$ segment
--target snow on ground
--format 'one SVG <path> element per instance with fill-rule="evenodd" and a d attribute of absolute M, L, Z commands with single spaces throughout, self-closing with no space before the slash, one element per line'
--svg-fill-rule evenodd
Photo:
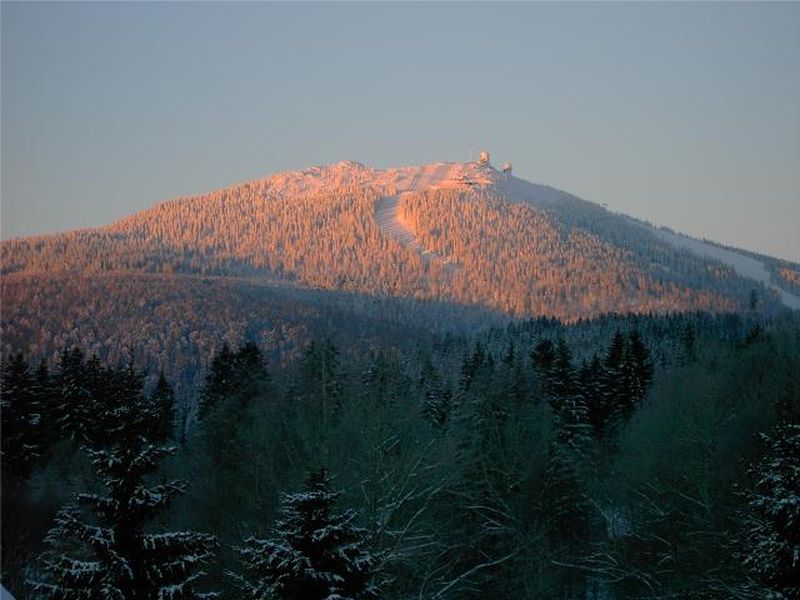
<path fill-rule="evenodd" d="M 677 247 L 686 249 L 695 254 L 708 258 L 715 259 L 733 268 L 741 276 L 761 282 L 769 288 L 777 292 L 783 304 L 792 309 L 800 309 L 800 297 L 779 288 L 772 282 L 770 273 L 761 261 L 754 258 L 729 249 L 719 247 L 712 244 L 663 229 L 654 229 L 653 232 L 659 237 Z"/>
<path fill-rule="evenodd" d="M 402 217 L 400 210 L 401 197 L 409 192 L 404 192 L 401 194 L 381 197 L 376 204 L 376 219 L 379 226 L 382 229 L 392 237 L 404 245 L 409 246 L 420 251 L 424 250 L 416 240 L 415 233 L 412 227 Z"/>
<path fill-rule="evenodd" d="M 374 169 L 352 161 L 344 161 L 333 165 L 280 174 L 268 179 L 270 186 L 290 195 L 314 192 L 335 185 L 367 185 L 387 191 L 376 203 L 375 214 L 379 227 L 401 243 L 414 249 L 429 258 L 445 258 L 424 248 L 418 239 L 412 225 L 403 219 L 400 208 L 404 194 L 439 189 L 472 189 L 490 188 L 510 201 L 544 205 L 555 203 L 561 199 L 563 193 L 551 187 L 532 183 L 497 170 L 488 164 L 479 162 L 455 163 L 440 162 L 421 166 L 389 169 Z M 776 292 L 786 307 L 800 310 L 800 297 L 777 287 L 771 280 L 771 275 L 761 261 L 736 251 L 724 248 L 663 229 L 651 228 L 652 233 L 678 248 L 683 248 L 703 257 L 717 260 L 731 267 L 740 275 L 762 283 Z"/>
<path fill-rule="evenodd" d="M 474 187 L 486 187 L 494 184 L 500 174 L 488 165 L 477 163 L 434 163 L 428 165 L 385 170 L 376 170 L 373 185 L 377 187 L 396 190 L 396 194 L 381 197 L 376 204 L 375 211 L 376 221 L 382 230 L 401 243 L 419 252 L 427 258 L 443 259 L 446 264 L 449 260 L 435 252 L 428 250 L 419 242 L 412 224 L 403 217 L 401 209 L 402 198 L 406 195 L 412 193 L 438 189 L 468 189 Z"/>

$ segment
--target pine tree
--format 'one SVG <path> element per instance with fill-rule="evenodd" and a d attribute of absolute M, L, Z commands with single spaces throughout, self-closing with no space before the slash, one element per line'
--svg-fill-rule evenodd
<path fill-rule="evenodd" d="M 635 367 L 640 386 L 646 391 L 652 382 L 654 374 L 654 369 L 650 355 L 650 351 L 645 344 L 640 335 L 637 331 L 633 331 L 629 336 L 629 351 Z"/>
<path fill-rule="evenodd" d="M 246 598 L 293 600 L 340 600 L 377 598 L 378 594 L 374 582 L 378 560 L 367 548 L 367 532 L 353 524 L 356 514 L 351 510 L 336 514 L 333 508 L 340 494 L 332 491 L 326 470 L 322 469 L 307 478 L 304 491 L 284 497 L 283 517 L 276 525 L 274 539 L 268 540 L 252 537 L 247 539 L 239 551 L 245 574 L 236 577 Z"/>
<path fill-rule="evenodd" d="M 551 344 L 540 343 L 532 356 L 532 360 L 544 378 L 546 394 L 555 417 L 557 436 L 551 446 L 545 491 L 545 503 L 552 527 L 551 532 L 556 540 L 578 541 L 585 533 L 588 523 L 588 499 L 583 482 L 583 474 L 591 443 L 592 426 L 584 390 L 587 384 L 581 381 L 580 374 L 576 374 L 572 361 L 572 354 L 563 337 L 555 347 Z M 587 367 L 584 371 L 584 376 L 588 375 Z"/>
<path fill-rule="evenodd" d="M 33 393 L 33 382 L 26 362 L 20 352 L 11 356 L 3 366 L 2 373 L 2 393 L 0 399 L 2 422 L 2 472 L 4 480 L 25 480 L 30 474 L 33 466 L 41 451 L 39 428 L 41 420 L 41 412 L 36 397 Z"/>
<path fill-rule="evenodd" d="M 266 441 L 253 439 L 253 429 L 259 421 L 264 403 L 268 401 L 267 390 L 269 378 L 264 358 L 256 345 L 250 342 L 234 353 L 226 347 L 214 358 L 202 394 L 204 412 L 193 437 L 187 442 L 203 463 L 202 490 L 193 504 L 193 510 L 198 511 L 205 525 L 222 537 L 240 537 L 242 520 L 256 501 L 253 496 L 253 466 L 260 458 L 256 449 Z"/>
<path fill-rule="evenodd" d="M 549 394 L 548 386 L 556 358 L 556 350 L 554 345 L 550 339 L 544 339 L 531 351 L 530 356 L 533 367 L 538 374 L 543 383 L 542 387 L 544 392 Z"/>
<path fill-rule="evenodd" d="M 622 423 L 629 420 L 645 396 L 653 376 L 653 368 L 650 362 L 648 350 L 637 332 L 632 332 L 629 337 L 629 343 L 624 346 L 624 351 L 617 371 L 616 398 L 614 412 L 617 422 Z"/>
<path fill-rule="evenodd" d="M 461 376 L 459 384 L 459 393 L 464 394 L 470 390 L 477 375 L 480 370 L 487 365 L 487 357 L 483 345 L 477 341 L 474 351 L 471 355 L 465 354 L 462 364 L 461 371 Z"/>
<path fill-rule="evenodd" d="M 241 409 L 251 402 L 263 396 L 269 382 L 269 376 L 265 359 L 256 343 L 248 342 L 234 354 L 226 343 L 213 360 L 200 395 L 200 418 L 203 419 L 222 403 L 232 404 Z"/>
<path fill-rule="evenodd" d="M 398 382 L 387 358 L 383 351 L 371 353 L 369 365 L 362 375 L 361 381 L 365 397 L 371 406 L 384 408 L 394 404 L 398 390 Z"/>
<path fill-rule="evenodd" d="M 589 521 L 590 502 L 585 486 L 585 458 L 578 446 L 558 439 L 551 446 L 544 493 L 546 513 L 550 524 L 552 537 L 558 541 L 578 542 L 586 537 Z"/>
<path fill-rule="evenodd" d="M 196 570 L 213 555 L 215 544 L 214 536 L 191 532 L 151 533 L 146 527 L 151 520 L 166 509 L 174 498 L 185 491 L 186 482 L 176 481 L 154 484 L 148 481 L 162 459 L 174 452 L 174 448 L 151 444 L 152 431 L 158 426 L 158 412 L 142 397 L 141 379 L 134 370 L 113 371 L 103 370 L 104 385 L 109 391 L 106 401 L 98 405 L 97 425 L 107 431 L 105 436 L 83 446 L 106 494 L 77 494 L 77 503 L 61 510 L 47 537 L 49 548 L 42 556 L 42 564 L 51 577 L 46 581 L 33 582 L 33 597 L 59 599 L 88 598 L 165 600 L 200 597 L 194 586 L 202 573 Z M 95 445 L 102 438 L 104 446 Z"/>
<path fill-rule="evenodd" d="M 222 348 L 213 358 L 200 395 L 199 415 L 202 420 L 218 403 L 231 395 L 234 388 L 234 356 L 226 342 Z"/>
<path fill-rule="evenodd" d="M 556 414 L 560 414 L 561 410 L 565 402 L 574 394 L 575 372 L 572 362 L 572 354 L 565 340 L 563 338 L 559 340 L 555 355 L 555 359 L 552 366 L 549 385 L 551 406 Z"/>
<path fill-rule="evenodd" d="M 449 419 L 452 408 L 452 393 L 443 383 L 441 376 L 431 361 L 427 358 L 422 366 L 419 384 L 422 391 L 423 399 L 422 413 L 424 418 L 436 428 L 443 428 Z"/>
<path fill-rule="evenodd" d="M 175 398 L 173 390 L 167 381 L 162 369 L 160 373 L 154 389 L 149 399 L 159 416 L 159 423 L 152 434 L 154 441 L 163 442 L 173 438 L 175 429 Z"/>
<path fill-rule="evenodd" d="M 525 399 L 526 394 L 525 383 L 523 378 L 522 369 L 516 350 L 513 344 L 510 342 L 501 361 L 503 366 L 504 374 L 503 384 L 504 388 L 504 396 L 510 400 L 515 409 L 518 409 Z"/>
<path fill-rule="evenodd" d="M 320 404 L 319 410 L 322 423 L 339 408 L 343 394 L 343 386 L 342 375 L 339 362 L 339 351 L 331 340 L 327 339 L 319 345 L 313 340 L 308 347 L 301 361 L 302 385 L 301 395 L 318 400 Z"/>
<path fill-rule="evenodd" d="M 234 358 L 235 395 L 241 407 L 261 397 L 266 390 L 269 383 L 269 375 L 265 358 L 256 344 L 248 341 L 236 354 Z"/>
<path fill-rule="evenodd" d="M 80 349 L 74 347 L 72 350 L 64 349 L 61 354 L 55 381 L 56 394 L 60 400 L 57 411 L 58 425 L 64 435 L 82 443 L 88 441 L 90 422 L 95 412 L 92 405 L 93 399 L 89 388 L 84 366 L 84 356 Z"/>
<path fill-rule="evenodd" d="M 629 350 L 629 345 L 620 330 L 616 330 L 603 360 L 599 383 L 599 397 L 592 409 L 596 423 L 604 436 L 613 440 L 618 425 L 632 413 L 634 404 L 633 396 L 636 392 L 637 382 L 635 370 Z"/>
<path fill-rule="evenodd" d="M 54 388 L 52 379 L 46 362 L 42 360 L 32 377 L 32 394 L 34 398 L 33 402 L 38 405 L 41 416 L 39 424 L 39 440 L 43 453 L 62 437 L 58 425 L 58 408 L 59 400 Z"/>
<path fill-rule="evenodd" d="M 749 510 L 745 515 L 746 549 L 743 562 L 746 569 L 763 589 L 762 597 L 777 600 L 800 598 L 800 424 L 785 424 L 778 427 L 774 437 L 763 436 L 769 447 L 766 455 L 756 471 L 759 477 L 756 487 L 749 495 Z"/>
<path fill-rule="evenodd" d="M 585 400 L 589 422 L 592 426 L 594 435 L 597 440 L 603 439 L 610 424 L 610 408 L 603 390 L 603 368 L 599 358 L 596 354 L 590 362 L 582 364 L 578 377 L 578 385 Z"/>

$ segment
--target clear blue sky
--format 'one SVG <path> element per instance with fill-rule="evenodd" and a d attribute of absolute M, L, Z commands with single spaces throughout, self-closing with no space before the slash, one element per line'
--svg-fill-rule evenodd
<path fill-rule="evenodd" d="M 259 4 L 159 3 L 11 4 L 2 2 L 2 238 L 103 224 L 168 198 L 201 192 L 284 170 L 351 159 L 378 167 L 468 158 L 485 146 L 497 161 L 511 160 L 519 176 L 560 188 L 627 213 L 692 234 L 800 261 L 800 4 L 498 4 Z"/>

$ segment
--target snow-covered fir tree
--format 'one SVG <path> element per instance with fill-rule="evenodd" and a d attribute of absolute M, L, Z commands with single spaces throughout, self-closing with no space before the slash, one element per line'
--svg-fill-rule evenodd
<path fill-rule="evenodd" d="M 770 446 L 757 471 L 759 479 L 754 491 L 749 494 L 749 510 L 745 516 L 746 538 L 746 552 L 744 556 L 744 566 L 761 587 L 760 597 L 775 600 L 788 600 L 800 598 L 800 424 L 781 424 L 773 437 L 763 436 Z"/>
<path fill-rule="evenodd" d="M 304 492 L 284 496 L 283 517 L 275 526 L 275 536 L 270 540 L 249 537 L 239 551 L 245 573 L 237 578 L 245 598 L 293 600 L 347 600 L 378 598 L 378 592 L 374 583 L 379 558 L 368 550 L 367 531 L 354 525 L 356 514 L 351 509 L 337 514 L 333 508 L 340 494 L 331 490 L 329 478 L 324 468 L 307 477 Z"/>
<path fill-rule="evenodd" d="M 173 499 L 184 492 L 186 485 L 182 480 L 151 484 L 148 477 L 156 471 L 161 460 L 174 452 L 174 448 L 153 443 L 152 436 L 159 423 L 159 411 L 143 397 L 140 377 L 130 369 L 102 371 L 103 385 L 108 391 L 105 401 L 97 404 L 96 426 L 104 431 L 102 446 L 84 446 L 99 481 L 105 489 L 105 494 L 83 493 L 77 495 L 77 503 L 61 510 L 47 537 L 48 549 L 42 556 L 41 563 L 49 577 L 32 583 L 32 597 L 59 599 L 120 599 L 173 600 L 202 597 L 195 587 L 203 573 L 198 569 L 215 553 L 216 543 L 213 535 L 190 532 L 153 532 L 147 527 L 149 522 L 168 507 Z"/>

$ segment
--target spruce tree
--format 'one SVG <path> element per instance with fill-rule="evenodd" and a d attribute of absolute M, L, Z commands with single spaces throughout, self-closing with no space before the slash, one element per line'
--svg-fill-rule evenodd
<path fill-rule="evenodd" d="M 603 368 L 599 358 L 596 354 L 591 361 L 582 365 L 578 377 L 578 385 L 586 403 L 588 418 L 592 426 L 594 435 L 597 440 L 603 440 L 609 425 L 610 417 L 610 408 L 603 392 Z"/>
<path fill-rule="evenodd" d="M 0 414 L 2 418 L 2 474 L 5 481 L 14 480 L 19 481 L 28 478 L 41 450 L 39 427 L 41 420 L 41 411 L 36 397 L 33 393 L 33 382 L 26 362 L 21 353 L 13 354 L 3 365 L 2 374 L 2 388 L 0 396 Z"/>
<path fill-rule="evenodd" d="M 38 407 L 41 417 L 39 423 L 39 439 L 42 453 L 46 452 L 61 436 L 58 425 L 58 408 L 59 400 L 54 388 L 52 378 L 46 361 L 42 360 L 32 377 L 32 389 L 33 401 Z"/>
<path fill-rule="evenodd" d="M 77 348 L 62 350 L 55 380 L 55 390 L 59 400 L 57 411 L 58 425 L 63 434 L 81 443 L 88 441 L 90 422 L 95 412 L 92 405 L 93 401 L 85 371 L 84 356 L 81 350 Z"/>
<path fill-rule="evenodd" d="M 557 540 L 577 541 L 584 535 L 588 526 L 589 504 L 584 482 L 585 469 L 591 445 L 592 426 L 589 417 L 588 407 L 572 363 L 572 354 L 566 342 L 560 339 L 549 372 L 549 398 L 556 420 L 557 439 L 551 445 L 545 493 L 545 502 L 553 525 L 552 532 Z"/>
<path fill-rule="evenodd" d="M 616 330 L 603 360 L 598 389 L 599 397 L 592 408 L 592 412 L 602 434 L 613 441 L 618 425 L 632 413 L 635 402 L 633 398 L 636 393 L 638 382 L 629 350 L 629 345 L 620 330 Z"/>
<path fill-rule="evenodd" d="M 240 408 L 251 402 L 261 398 L 265 392 L 269 383 L 269 375 L 266 360 L 258 346 L 253 342 L 247 342 L 236 354 L 234 358 L 234 368 L 235 394 Z"/>
<path fill-rule="evenodd" d="M 336 413 L 341 404 L 343 393 L 343 378 L 340 366 L 339 351 L 330 339 L 326 339 L 320 345 L 313 340 L 302 357 L 300 369 L 302 376 L 298 391 L 300 395 L 314 402 L 319 402 L 318 408 L 321 422 L 325 423 L 330 415 Z"/>
<path fill-rule="evenodd" d="M 199 414 L 201 421 L 211 413 L 222 403 L 232 404 L 237 408 L 242 408 L 263 395 L 269 382 L 269 376 L 263 355 L 255 343 L 248 342 L 236 352 L 232 352 L 226 343 L 220 352 L 213 358 L 200 395 L 200 409 Z"/>
<path fill-rule="evenodd" d="M 653 377 L 653 367 L 650 361 L 648 350 L 638 333 L 634 331 L 630 334 L 620 368 L 619 396 L 616 411 L 618 419 L 622 422 L 628 421 L 644 399 Z"/>
<path fill-rule="evenodd" d="M 226 347 L 214 359 L 202 393 L 204 412 L 194 435 L 188 441 L 193 453 L 202 461 L 201 490 L 192 508 L 200 514 L 204 524 L 223 538 L 239 538 L 242 532 L 242 521 L 257 501 L 253 497 L 253 466 L 258 459 L 256 448 L 265 441 L 253 439 L 253 428 L 259 422 L 262 406 L 267 400 L 267 388 L 268 376 L 264 359 L 255 344 L 248 343 L 234 353 Z"/>
<path fill-rule="evenodd" d="M 340 494 L 331 490 L 329 476 L 322 468 L 307 478 L 304 492 L 284 496 L 283 517 L 275 527 L 275 536 L 269 540 L 250 537 L 239 550 L 245 573 L 241 576 L 235 576 L 246 598 L 292 600 L 349 600 L 377 598 L 378 594 L 374 582 L 378 560 L 367 548 L 367 531 L 352 524 L 356 515 L 351 509 L 337 514 L 333 508 Z"/>
<path fill-rule="evenodd" d="M 401 386 L 396 370 L 387 358 L 383 351 L 371 353 L 368 366 L 361 376 L 361 381 L 365 399 L 370 406 L 384 408 L 392 406 L 397 399 Z"/>
<path fill-rule="evenodd" d="M 199 415 L 202 420 L 219 402 L 232 395 L 234 387 L 234 356 L 226 342 L 220 351 L 214 355 L 200 395 L 199 408 Z"/>
<path fill-rule="evenodd" d="M 214 536 L 190 532 L 152 533 L 147 526 L 158 515 L 167 509 L 173 499 L 184 492 L 187 483 L 180 481 L 151 483 L 150 479 L 162 459 L 174 452 L 174 448 L 152 443 L 152 434 L 158 425 L 158 412 L 143 397 L 139 375 L 131 369 L 116 371 L 103 369 L 103 385 L 109 392 L 104 402 L 98 405 L 96 423 L 106 434 L 83 445 L 99 481 L 105 489 L 105 494 L 79 493 L 75 504 L 62 509 L 47 537 L 48 549 L 42 556 L 42 564 L 50 578 L 32 583 L 33 597 L 60 599 L 177 599 L 202 597 L 194 588 L 202 573 L 197 569 L 213 555 L 215 544 Z"/>
<path fill-rule="evenodd" d="M 175 395 L 162 370 L 160 373 L 154 389 L 150 397 L 150 401 L 159 416 L 158 426 L 154 430 L 153 434 L 153 439 L 160 442 L 163 442 L 173 438 L 175 427 Z"/>
<path fill-rule="evenodd" d="M 556 358 L 556 350 L 554 345 L 550 339 L 544 339 L 537 344 L 530 354 L 532 364 L 540 379 L 542 389 L 546 394 L 550 393 L 549 385 Z"/>
<path fill-rule="evenodd" d="M 551 405 L 554 411 L 559 415 L 564 404 L 574 394 L 575 372 L 572 362 L 572 354 L 565 340 L 561 338 L 558 343 L 550 376 L 550 399 Z"/>
<path fill-rule="evenodd" d="M 773 437 L 763 436 L 768 445 L 767 453 L 756 471 L 759 480 L 748 498 L 749 509 L 745 515 L 745 550 L 743 565 L 761 588 L 761 597 L 777 600 L 800 598 L 800 423 L 780 425 Z"/>
<path fill-rule="evenodd" d="M 641 387 L 645 392 L 652 382 L 654 373 L 654 369 L 650 355 L 650 351 L 645 344 L 640 335 L 637 331 L 633 331 L 629 336 L 629 350 L 636 372 L 639 383 Z"/>
<path fill-rule="evenodd" d="M 449 419 L 452 408 L 452 393 L 444 384 L 438 371 L 428 358 L 422 366 L 419 384 L 422 391 L 423 399 L 422 413 L 424 418 L 436 428 L 443 428 Z"/>

